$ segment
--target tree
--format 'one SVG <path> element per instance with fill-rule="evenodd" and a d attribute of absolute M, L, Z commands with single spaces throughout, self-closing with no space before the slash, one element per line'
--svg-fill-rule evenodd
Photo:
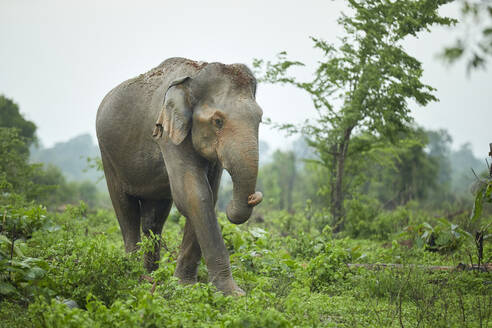
<path fill-rule="evenodd" d="M 408 103 L 411 99 L 421 106 L 438 99 L 433 95 L 434 88 L 421 82 L 423 69 L 420 62 L 405 52 L 401 44 L 405 38 L 427 30 L 433 25 L 452 25 L 455 20 L 438 15 L 438 7 L 452 0 L 420 0 L 416 1 L 402 0 L 393 1 L 373 0 L 348 0 L 352 12 L 351 16 L 343 14 L 337 22 L 343 26 L 346 34 L 338 47 L 318 38 L 312 38 L 315 48 L 321 50 L 322 55 L 312 81 L 302 82 L 287 74 L 289 69 L 294 66 L 304 66 L 301 62 L 287 60 L 285 51 L 279 54 L 277 63 L 265 62 L 255 59 L 254 66 L 264 72 L 260 80 L 264 82 L 290 84 L 308 92 L 319 115 L 315 124 L 308 123 L 300 127 L 289 125 L 281 126 L 291 132 L 302 132 L 309 136 L 320 157 L 320 164 L 328 168 L 331 174 L 330 184 L 330 209 L 332 216 L 332 223 L 338 231 L 342 227 L 343 203 L 347 190 L 343 190 L 346 164 L 350 159 L 350 154 L 358 154 L 371 148 L 371 144 L 363 143 L 361 149 L 353 149 L 349 154 L 349 146 L 354 135 L 363 133 L 392 141 L 396 140 L 399 131 L 407 129 L 408 123 L 412 121 Z"/>
<path fill-rule="evenodd" d="M 32 122 L 25 119 L 20 113 L 18 105 L 11 100 L 0 94 L 0 127 L 11 128 L 15 128 L 19 130 L 19 136 L 24 139 L 28 147 L 36 140 L 35 134 L 36 130 L 36 125 Z"/>
<path fill-rule="evenodd" d="M 2 194 L 13 193 L 11 192 L 21 193 L 26 192 L 32 184 L 30 180 L 32 170 L 31 166 L 27 164 L 29 153 L 28 149 L 22 137 L 19 136 L 19 130 L 15 128 L 0 127 L 0 186 Z"/>
<path fill-rule="evenodd" d="M 396 144 L 387 143 L 385 147 L 380 147 L 377 152 L 372 153 L 370 158 L 372 163 L 364 174 L 366 178 L 365 192 L 376 198 L 382 203 L 385 208 L 394 208 L 400 205 L 403 205 L 412 200 L 416 200 L 423 201 L 434 191 L 438 194 L 446 190 L 446 184 L 443 185 L 439 184 L 439 179 L 440 159 L 437 155 L 435 150 L 429 150 L 429 139 L 428 132 L 421 128 L 413 128 L 401 133 L 400 131 L 399 140 Z"/>

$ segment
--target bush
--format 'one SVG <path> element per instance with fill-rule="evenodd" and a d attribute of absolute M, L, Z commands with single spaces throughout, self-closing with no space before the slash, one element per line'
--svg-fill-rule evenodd
<path fill-rule="evenodd" d="M 30 238 L 33 232 L 47 226 L 49 222 L 45 208 L 41 206 L 31 204 L 29 207 L 16 208 L 11 206 L 1 206 L 2 218 L 0 229 L 0 297 L 6 297 L 16 299 L 25 302 L 37 295 L 52 295 L 52 281 L 46 274 L 50 269 L 49 263 L 41 259 L 30 257 L 24 255 L 22 249 L 25 245 L 26 239 Z"/>
<path fill-rule="evenodd" d="M 348 235 L 354 238 L 368 238 L 373 237 L 374 231 L 373 222 L 380 213 L 380 204 L 377 199 L 362 195 L 361 195 L 356 198 L 345 201 L 346 214 L 345 225 L 345 230 Z"/>
<path fill-rule="evenodd" d="M 33 232 L 47 226 L 50 222 L 47 216 L 47 211 L 45 206 L 32 204 L 20 207 L 9 205 L 0 206 L 0 213 L 1 217 L 0 228 L 0 233 L 10 236 L 10 238 L 19 239 L 27 239 L 31 237 Z"/>
<path fill-rule="evenodd" d="M 414 215 L 415 211 L 410 210 L 415 203 L 409 202 L 404 206 L 400 206 L 391 211 L 381 210 L 381 205 L 378 200 L 367 196 L 362 195 L 357 198 L 352 199 L 345 202 L 347 211 L 346 216 L 345 233 L 354 238 L 363 238 L 379 240 L 387 240 L 392 235 L 399 232 L 408 225 Z"/>
<path fill-rule="evenodd" d="M 350 259 L 349 252 L 333 243 L 327 243 L 324 250 L 310 261 L 307 267 L 307 273 L 311 290 L 317 292 L 321 292 L 331 288 L 334 283 L 343 280 L 349 271 L 347 265 Z"/>
<path fill-rule="evenodd" d="M 53 269 L 51 272 L 58 287 L 60 294 L 73 299 L 79 304 L 84 304 L 87 296 L 91 294 L 95 296 L 106 304 L 111 304 L 118 296 L 126 295 L 129 291 L 138 281 L 139 274 L 143 273 L 140 261 L 125 254 L 123 250 L 107 243 L 107 237 L 103 235 L 99 235 L 89 239 L 62 240 L 61 243 L 69 242 L 74 244 L 71 253 L 60 254 L 52 261 Z"/>

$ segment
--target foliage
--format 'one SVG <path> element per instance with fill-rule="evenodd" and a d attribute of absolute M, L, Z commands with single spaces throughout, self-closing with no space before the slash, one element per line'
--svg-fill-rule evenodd
<path fill-rule="evenodd" d="M 18 105 L 8 98 L 3 95 L 0 95 L 0 128 L 12 128 L 17 129 L 18 135 L 21 139 L 25 141 L 28 147 L 35 142 L 36 142 L 36 138 L 35 134 L 36 130 L 36 125 L 32 122 L 25 119 L 20 112 Z"/>
<path fill-rule="evenodd" d="M 31 205 L 24 207 L 16 207 L 9 205 L 1 206 L 0 211 L 2 219 L 0 232 L 8 233 L 18 239 L 26 239 L 31 237 L 33 232 L 49 225 L 46 208 L 40 205 L 29 204 Z"/>
<path fill-rule="evenodd" d="M 256 59 L 254 66 L 265 70 L 261 80 L 272 83 L 284 83 L 291 84 L 309 93 L 319 114 L 316 124 L 305 124 L 301 130 L 311 138 L 311 145 L 316 148 L 320 160 L 320 164 L 328 168 L 332 177 L 329 182 L 330 188 L 330 207 L 333 219 L 332 224 L 337 230 L 341 228 L 343 214 L 343 201 L 347 193 L 347 187 L 344 182 L 346 163 L 360 160 L 362 152 L 367 152 L 373 143 L 364 143 L 362 149 L 355 148 L 351 141 L 354 136 L 365 134 L 392 142 L 397 140 L 399 131 L 405 130 L 410 120 L 408 102 L 412 100 L 423 106 L 429 102 L 437 100 L 433 94 L 433 88 L 421 82 L 422 72 L 421 63 L 405 52 L 401 44 L 403 39 L 429 29 L 432 24 L 451 25 L 455 20 L 438 15 L 438 7 L 450 1 L 397 1 L 393 2 L 373 0 L 369 1 L 350 0 L 349 5 L 352 10 L 352 15 L 342 15 L 338 22 L 344 28 L 346 35 L 341 38 L 341 45 L 337 47 L 317 38 L 312 38 L 315 47 L 323 53 L 312 82 L 299 82 L 293 77 L 286 75 L 290 67 L 303 65 L 300 61 L 287 61 L 285 52 L 280 53 L 275 64 Z M 282 127 L 296 133 L 300 129 L 286 124 Z"/>
<path fill-rule="evenodd" d="M 3 196 L 7 193 L 15 192 L 16 193 L 32 193 L 32 189 L 35 187 L 30 178 L 35 168 L 27 163 L 27 159 L 29 154 L 27 146 L 23 138 L 19 135 L 19 131 L 15 128 L 10 128 L 0 127 L 0 158 L 3 158 L 0 162 L 0 185 Z"/>
<path fill-rule="evenodd" d="M 377 297 L 372 303 L 368 310 L 374 313 L 375 326 L 404 326 L 408 325 L 430 327 L 485 327 L 490 320 L 491 312 L 490 308 L 491 300 L 489 295 L 490 287 L 484 286 L 479 276 L 475 275 L 464 275 L 460 273 L 447 273 L 427 271 L 418 267 L 410 267 L 403 269 L 394 269 L 378 271 L 369 271 L 361 274 L 357 281 L 363 286 L 360 290 L 360 297 Z M 408 320 L 410 314 L 415 319 L 412 325 Z M 389 303 L 385 306 L 380 303 L 387 299 Z M 473 308 L 478 311 L 469 311 Z"/>
<path fill-rule="evenodd" d="M 199 283 L 192 286 L 181 285 L 172 276 L 185 219 L 175 214 L 166 224 L 162 239 L 160 268 L 151 274 L 154 284 L 140 279 L 143 273 L 142 257 L 154 244 L 154 238 L 143 238 L 140 250 L 135 254 L 125 254 L 117 221 L 113 213 L 106 210 L 93 211 L 82 202 L 79 206 L 68 206 L 64 213 L 52 214 L 37 206 L 22 208 L 7 207 L 9 220 L 22 217 L 29 222 L 22 230 L 27 239 L 15 242 L 26 258 L 34 258 L 41 262 L 30 262 L 29 266 L 41 268 L 45 273 L 27 284 L 22 275 L 16 276 L 15 289 L 25 297 L 20 308 L 16 306 L 20 299 L 18 295 L 8 294 L 1 300 L 0 318 L 8 327 L 23 327 L 23 323 L 30 322 L 35 327 L 75 327 L 112 326 L 116 321 L 120 327 L 157 327 L 162 326 L 277 327 L 314 326 L 320 327 L 399 326 L 399 316 L 405 326 L 440 326 L 444 318 L 450 327 L 463 326 L 463 316 L 468 326 L 486 325 L 490 318 L 490 285 L 483 282 L 490 280 L 490 273 L 468 272 L 448 272 L 436 273 L 413 266 L 398 269 L 376 270 L 348 267 L 347 263 L 375 263 L 379 262 L 453 265 L 466 260 L 466 255 L 459 251 L 463 245 L 452 255 L 426 251 L 422 248 L 401 246 L 396 241 L 386 248 L 385 243 L 394 233 L 379 242 L 347 238 L 333 238 L 331 229 L 322 222 L 330 221 L 330 213 L 308 207 L 295 213 L 280 211 L 264 212 L 264 222 L 250 222 L 241 226 L 230 224 L 223 213 L 219 213 L 219 221 L 230 256 L 233 274 L 238 284 L 247 291 L 247 296 L 239 298 L 227 297 L 218 292 L 212 284 L 208 284 L 203 263 L 199 269 Z M 426 221 L 429 217 L 415 210 L 418 204 L 409 204 L 395 211 L 384 211 L 392 220 L 410 224 Z M 375 231 L 374 239 L 384 238 Z M 17 322 L 17 311 L 24 313 Z M 360 205 L 368 201 L 360 198 Z M 75 301 L 78 306 L 67 306 Z"/>
<path fill-rule="evenodd" d="M 459 200 L 465 198 L 463 192 L 457 193 L 452 193 L 451 181 L 456 174 L 460 176 L 461 172 L 454 172 L 450 161 L 453 153 L 449 148 L 449 135 L 444 131 L 427 131 L 419 127 L 409 127 L 406 131 L 398 132 L 398 141 L 392 143 L 365 135 L 354 137 L 352 141 L 356 148 L 365 143 L 372 143 L 371 150 L 365 153 L 361 161 L 347 163 L 346 171 L 350 173 L 346 180 L 352 191 L 347 198 L 356 198 L 363 194 L 378 200 L 384 209 L 393 209 L 402 206 L 411 201 L 417 200 L 430 207 L 441 208 L 446 202 L 455 203 Z"/>
<path fill-rule="evenodd" d="M 345 208 L 346 208 L 347 217 L 345 225 L 345 230 L 348 235 L 355 238 L 367 238 L 378 233 L 384 234 L 387 233 L 387 229 L 383 229 L 374 223 L 381 211 L 380 209 L 381 205 L 378 200 L 362 195 L 350 200 L 346 200 Z"/>
<path fill-rule="evenodd" d="M 450 222 L 444 218 L 438 218 L 438 223 L 433 226 L 427 222 L 422 223 L 406 227 L 402 235 L 414 241 L 416 247 L 425 247 L 427 250 L 445 253 L 454 251 L 462 245 L 466 239 L 466 232 L 457 225 Z"/>
<path fill-rule="evenodd" d="M 99 235 L 94 238 L 84 241 L 74 241 L 73 254 L 58 254 L 54 251 L 52 255 L 53 271 L 61 294 L 69 296 L 79 304 L 84 304 L 87 295 L 92 294 L 106 304 L 110 304 L 113 299 L 119 295 L 123 295 L 127 293 L 129 284 L 136 283 L 135 274 L 133 282 L 128 280 L 131 269 L 135 270 L 130 260 L 126 257 L 121 249 L 108 245 L 104 235 Z M 55 258 L 56 262 L 63 261 L 63 267 L 58 263 L 53 263 Z"/>
<path fill-rule="evenodd" d="M 490 214 L 488 215 L 489 219 L 483 218 L 484 214 L 483 208 L 486 203 L 492 203 L 492 167 L 489 167 L 489 176 L 485 179 L 481 179 L 477 178 L 475 195 L 475 199 L 468 226 L 470 231 L 466 235 L 472 240 L 475 247 L 479 268 L 482 263 L 484 258 L 484 242 L 492 239 L 492 234 L 490 234 L 490 229 L 492 222 L 490 219 Z M 491 146 L 491 150 L 488 156 L 492 157 L 492 143 Z"/>
<path fill-rule="evenodd" d="M 34 197 L 35 201 L 46 204 L 52 209 L 64 204 L 73 204 L 78 203 L 80 199 L 91 206 L 103 206 L 107 202 L 108 196 L 104 197 L 104 193 L 100 192 L 94 183 L 87 180 L 85 181 L 68 181 L 58 167 L 51 165 L 38 169 L 32 178 L 33 183 L 39 186 L 43 186 L 48 192 L 40 193 Z"/>
<path fill-rule="evenodd" d="M 309 263 L 307 267 L 308 282 L 312 291 L 322 292 L 327 289 L 331 289 L 334 283 L 338 283 L 345 278 L 349 271 L 346 265 L 351 260 L 349 252 L 341 247 L 337 247 L 336 243 L 331 243 L 324 245 L 323 251 L 312 259 Z"/>
<path fill-rule="evenodd" d="M 461 0 L 461 9 L 462 17 L 461 21 L 465 24 L 465 29 L 466 33 L 462 33 L 457 39 L 453 45 L 445 48 L 441 55 L 444 60 L 451 64 L 464 57 L 466 61 L 467 71 L 469 71 L 487 67 L 487 61 L 492 54 L 492 1 L 488 0 Z"/>
<path fill-rule="evenodd" d="M 0 300 L 5 297 L 14 298 L 26 302 L 35 296 L 42 295 L 50 296 L 54 294 L 51 288 L 51 280 L 46 273 L 50 270 L 49 264 L 43 259 L 25 256 L 22 250 L 25 246 L 26 240 L 32 236 L 33 232 L 42 228 L 46 228 L 50 225 L 47 216 L 46 209 L 41 206 L 32 206 L 22 208 L 14 208 L 11 206 L 5 206 L 1 207 L 2 219 L 0 226 Z"/>

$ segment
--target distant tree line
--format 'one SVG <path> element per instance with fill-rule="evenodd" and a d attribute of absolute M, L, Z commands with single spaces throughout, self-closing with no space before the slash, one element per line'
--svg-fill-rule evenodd
<path fill-rule="evenodd" d="M 38 142 L 36 135 L 36 125 L 23 117 L 17 104 L 7 97 L 0 94 L 0 201 L 4 203 L 25 202 L 33 201 L 44 204 L 53 209 L 66 204 L 77 203 L 82 200 L 91 206 L 101 205 L 107 201 L 107 196 L 100 192 L 93 181 L 68 181 L 60 168 L 52 164 L 32 163 L 30 159 L 30 149 L 36 149 Z M 53 159 L 60 155 L 56 152 L 49 155 Z M 74 155 L 73 154 L 60 154 L 66 158 Z M 78 159 L 85 163 L 86 159 Z"/>

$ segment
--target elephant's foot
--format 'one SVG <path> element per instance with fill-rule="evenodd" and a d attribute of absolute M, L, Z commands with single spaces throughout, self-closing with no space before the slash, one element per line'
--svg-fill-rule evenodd
<path fill-rule="evenodd" d="M 194 284 L 197 283 L 197 265 L 186 266 L 179 263 L 178 263 L 174 273 L 174 276 L 178 278 L 180 283 L 186 285 Z"/>
<path fill-rule="evenodd" d="M 160 256 L 160 252 L 149 252 L 144 254 L 144 266 L 145 268 L 149 273 L 158 269 L 159 265 Z"/>
<path fill-rule="evenodd" d="M 215 279 L 211 282 L 215 285 L 217 289 L 226 295 L 239 296 L 245 296 L 246 294 L 236 283 L 232 278 L 222 279 Z"/>
<path fill-rule="evenodd" d="M 197 277 L 183 275 L 176 272 L 173 275 L 179 279 L 179 283 L 183 285 L 191 285 L 197 283 Z"/>
<path fill-rule="evenodd" d="M 236 283 L 233 279 L 228 256 L 219 256 L 214 259 L 214 261 L 208 261 L 207 265 L 209 274 L 209 281 L 215 285 L 217 289 L 226 295 L 239 296 L 243 296 L 246 294 Z"/>

